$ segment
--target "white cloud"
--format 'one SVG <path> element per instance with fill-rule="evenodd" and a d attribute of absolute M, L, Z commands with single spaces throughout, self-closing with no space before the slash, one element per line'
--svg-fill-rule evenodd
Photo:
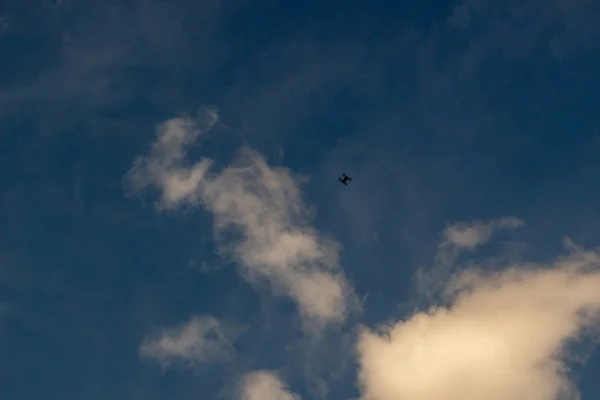
<path fill-rule="evenodd" d="M 514 266 L 502 272 L 492 274 L 474 270 L 464 271 L 447 285 L 445 295 L 451 306 L 432 308 L 427 312 L 419 312 L 378 332 L 366 329 L 361 333 L 358 344 L 360 371 L 359 379 L 364 400 L 440 400 L 451 399 L 474 400 L 539 400 L 578 399 L 577 392 L 567 376 L 568 369 L 565 363 L 568 357 L 565 345 L 579 338 L 585 329 L 596 328 L 600 311 L 600 253 L 577 251 L 549 266 Z"/>
<path fill-rule="evenodd" d="M 287 389 L 276 373 L 271 371 L 256 371 L 248 374 L 242 379 L 240 400 L 300 400 L 299 396 L 287 390 Z"/>
<path fill-rule="evenodd" d="M 233 354 L 232 337 L 225 330 L 219 320 L 209 316 L 203 317 L 194 317 L 186 324 L 173 328 L 164 329 L 157 335 L 153 337 L 147 337 L 140 346 L 139 353 L 140 357 L 154 359 L 166 366 L 178 362 L 183 362 L 191 365 L 206 364 L 223 361 L 229 358 Z"/>
<path fill-rule="evenodd" d="M 479 222 L 467 223 L 459 223 L 448 226 L 443 233 L 444 240 L 441 245 L 442 248 L 452 246 L 458 248 L 471 250 L 488 242 L 496 229 L 501 228 L 516 228 L 523 225 L 523 221 L 514 217 L 504 217 L 499 219 L 490 221 L 486 223 Z"/>
<path fill-rule="evenodd" d="M 236 162 L 213 179 L 204 183 L 203 197 L 205 204 L 215 215 L 215 228 L 218 233 L 226 233 L 229 228 L 234 228 L 242 234 L 241 239 L 233 241 L 233 246 L 224 245 L 222 249 L 236 257 L 244 267 L 244 274 L 249 280 L 268 279 L 277 293 L 283 293 L 295 299 L 303 315 L 317 321 L 340 321 L 345 317 L 346 303 L 350 290 L 338 266 L 338 246 L 333 242 L 320 237 L 309 224 L 309 215 L 300 198 L 300 192 L 289 172 L 282 168 L 270 168 L 258 154 L 245 150 Z M 227 243 L 227 238 L 221 234 L 221 244 Z"/>
<path fill-rule="evenodd" d="M 218 111 L 214 108 L 202 108 L 198 121 L 183 117 L 168 120 L 158 128 L 156 141 L 152 144 L 150 156 L 136 158 L 126 177 L 131 191 L 136 192 L 155 186 L 161 189 L 161 199 L 157 204 L 158 209 L 172 209 L 186 202 L 197 202 L 197 190 L 200 183 L 211 164 L 209 160 L 204 160 L 188 167 L 184 166 L 187 147 L 193 143 L 202 135 L 210 131 L 219 120 Z"/>
<path fill-rule="evenodd" d="M 215 119 L 209 119 L 205 129 L 199 129 L 193 121 L 182 119 L 171 120 L 164 124 L 149 156 L 137 158 L 127 176 L 132 192 L 139 192 L 150 187 L 158 188 L 161 193 L 159 209 L 171 209 L 186 204 L 202 204 L 213 213 L 215 231 L 222 254 L 234 257 L 243 267 L 243 276 L 251 282 L 268 281 L 276 294 L 289 296 L 296 301 L 307 327 L 318 327 L 325 323 L 342 321 L 346 316 L 349 300 L 353 293 L 338 265 L 339 246 L 333 241 L 320 236 L 310 224 L 310 213 L 302 201 L 299 188 L 289 171 L 284 168 L 270 167 L 260 155 L 247 149 L 242 151 L 234 163 L 219 173 L 207 173 L 212 161 L 205 159 L 188 167 L 184 165 L 186 153 L 185 149 L 214 124 Z"/>

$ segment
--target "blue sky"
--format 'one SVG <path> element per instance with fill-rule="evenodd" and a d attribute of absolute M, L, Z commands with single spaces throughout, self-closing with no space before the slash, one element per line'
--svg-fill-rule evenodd
<path fill-rule="evenodd" d="M 331 399 L 397 400 L 480 399 L 521 400 L 592 399 L 599 395 L 600 355 L 594 350 L 600 309 L 599 231 L 600 123 L 597 112 L 600 87 L 600 6 L 594 0 L 405 2 L 371 1 L 132 0 L 96 2 L 83 0 L 0 2 L 0 195 L 0 396 L 4 399 L 229 399 L 252 400 Z M 354 177 L 346 188 L 336 180 L 342 172 Z"/>

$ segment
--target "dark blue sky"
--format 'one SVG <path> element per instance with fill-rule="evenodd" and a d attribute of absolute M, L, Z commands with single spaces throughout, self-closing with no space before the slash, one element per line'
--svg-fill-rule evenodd
<path fill-rule="evenodd" d="M 441 232 L 449 224 L 461 221 L 489 221 L 512 214 L 526 223 L 517 230 L 502 231 L 484 252 L 471 255 L 476 262 L 492 257 L 548 263 L 565 252 L 562 241 L 566 236 L 585 249 L 599 245 L 600 121 L 600 5 L 594 0 L 457 1 L 449 2 L 340 1 L 162 0 L 93 1 L 83 0 L 5 0 L 0 3 L 0 351 L 0 396 L 4 399 L 165 399 L 232 398 L 238 377 L 257 369 L 277 370 L 303 399 L 315 398 L 326 386 L 329 399 L 359 397 L 356 385 L 355 327 L 405 319 L 415 302 L 414 273 L 433 263 Z M 312 227 L 340 243 L 340 265 L 363 307 L 341 326 L 325 331 L 317 345 L 302 332 L 294 302 L 272 295 L 268 285 L 256 287 L 244 280 L 236 261 L 220 254 L 211 209 L 195 208 L 160 214 L 153 208 L 157 193 L 128 197 L 124 178 L 136 157 L 147 154 L 161 122 L 196 113 L 204 106 L 217 107 L 220 116 L 210 135 L 189 149 L 189 159 L 211 158 L 219 171 L 234 161 L 239 147 L 253 148 L 272 165 L 284 167 L 309 179 L 301 185 L 303 200 L 313 212 Z M 137 353 L 145 337 L 165 327 L 182 325 L 193 315 L 210 315 L 236 326 L 233 359 L 214 366 L 164 368 Z M 574 366 L 583 400 L 599 396 L 600 356 L 592 355 L 585 366 Z M 344 171 L 355 179 L 347 188 L 338 184 L 337 176 Z"/>

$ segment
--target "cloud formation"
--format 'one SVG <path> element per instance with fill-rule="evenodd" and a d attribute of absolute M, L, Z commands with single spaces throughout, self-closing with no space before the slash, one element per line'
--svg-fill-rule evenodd
<path fill-rule="evenodd" d="M 204 183 L 202 194 L 205 203 L 215 216 L 215 225 L 224 253 L 233 254 L 244 267 L 244 276 L 251 281 L 268 278 L 277 293 L 285 294 L 296 300 L 303 316 L 323 321 L 341 321 L 345 316 L 347 298 L 351 291 L 338 266 L 338 246 L 333 241 L 320 237 L 309 223 L 309 213 L 302 203 L 299 190 L 287 169 L 269 167 L 262 157 L 251 151 L 245 149 L 234 164 L 211 180 Z M 233 228 L 243 236 L 229 245 L 228 228 Z"/>
<path fill-rule="evenodd" d="M 442 248 L 453 247 L 461 249 L 473 250 L 478 246 L 482 245 L 488 242 L 496 229 L 501 228 L 517 228 L 524 224 L 523 221 L 515 217 L 504 217 L 499 219 L 493 220 L 486 223 L 481 222 L 465 223 L 458 223 L 448 226 L 443 233 L 443 240 L 440 246 Z"/>
<path fill-rule="evenodd" d="M 442 232 L 442 239 L 436 252 L 433 267 L 419 270 L 416 275 L 416 287 L 419 294 L 429 297 L 436 294 L 440 290 L 451 275 L 454 267 L 460 255 L 466 252 L 472 252 L 481 246 L 489 242 L 497 229 L 514 229 L 524 225 L 524 222 L 518 218 L 511 216 L 506 216 L 485 222 L 478 221 L 468 222 L 460 222 L 448 225 Z"/>
<path fill-rule="evenodd" d="M 346 317 L 349 300 L 353 292 L 338 265 L 339 246 L 334 241 L 319 235 L 311 225 L 310 212 L 302 202 L 300 190 L 289 170 L 271 166 L 257 153 L 247 149 L 242 150 L 232 164 L 219 173 L 207 173 L 212 163 L 208 158 L 190 165 L 185 164 L 186 148 L 214 126 L 219 117 L 215 111 L 206 112 L 202 125 L 189 119 L 177 118 L 166 122 L 158 129 L 158 136 L 148 156 L 137 158 L 127 176 L 130 190 L 135 194 L 152 187 L 160 191 L 159 209 L 168 210 L 187 204 L 192 205 L 203 204 L 214 216 L 215 235 L 222 254 L 232 257 L 241 264 L 244 278 L 251 282 L 268 281 L 274 293 L 291 297 L 297 304 L 307 326 L 318 327 L 325 323 L 342 321 Z"/>
<path fill-rule="evenodd" d="M 206 316 L 202 317 L 194 317 L 184 325 L 172 328 L 164 329 L 155 336 L 145 338 L 139 349 L 139 357 L 157 360 L 164 366 L 168 366 L 174 363 L 185 363 L 191 365 L 207 364 L 224 361 L 232 356 L 234 350 L 231 342 L 232 338 L 225 331 L 220 321 L 213 317 Z"/>
<path fill-rule="evenodd" d="M 277 374 L 271 371 L 256 371 L 248 374 L 242 379 L 240 400 L 300 400 L 299 396 L 287 390 L 287 389 Z"/>
<path fill-rule="evenodd" d="M 129 188 L 134 194 L 153 186 L 161 189 L 161 200 L 156 204 L 158 209 L 172 209 L 186 202 L 198 202 L 197 191 L 200 183 L 211 164 L 210 160 L 204 160 L 189 167 L 184 166 L 184 162 L 187 152 L 187 146 L 193 143 L 203 134 L 210 132 L 219 120 L 218 110 L 214 108 L 204 107 L 196 121 L 187 117 L 173 118 L 160 125 L 157 131 L 157 139 L 152 145 L 149 156 L 136 158 L 126 177 Z"/>
<path fill-rule="evenodd" d="M 360 365 L 359 382 L 364 400 L 438 400 L 452 399 L 475 400 L 537 400 L 578 399 L 577 390 L 569 379 L 567 365 L 568 355 L 566 345 L 597 326 L 600 313 L 600 252 L 590 251 L 584 252 L 576 249 L 572 253 L 550 265 L 521 266 L 515 265 L 505 271 L 487 274 L 477 270 L 466 270 L 446 285 L 445 298 L 451 304 L 446 307 L 433 307 L 426 312 L 419 312 L 402 321 L 377 331 L 363 329 L 357 345 Z"/>

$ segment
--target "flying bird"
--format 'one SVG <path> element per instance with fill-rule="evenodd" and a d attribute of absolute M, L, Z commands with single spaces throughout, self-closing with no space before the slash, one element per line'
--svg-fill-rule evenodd
<path fill-rule="evenodd" d="M 349 184 L 346 182 L 352 181 L 352 179 L 348 176 L 346 174 L 342 174 L 342 177 L 339 178 L 339 181 L 345 185 Z"/>

